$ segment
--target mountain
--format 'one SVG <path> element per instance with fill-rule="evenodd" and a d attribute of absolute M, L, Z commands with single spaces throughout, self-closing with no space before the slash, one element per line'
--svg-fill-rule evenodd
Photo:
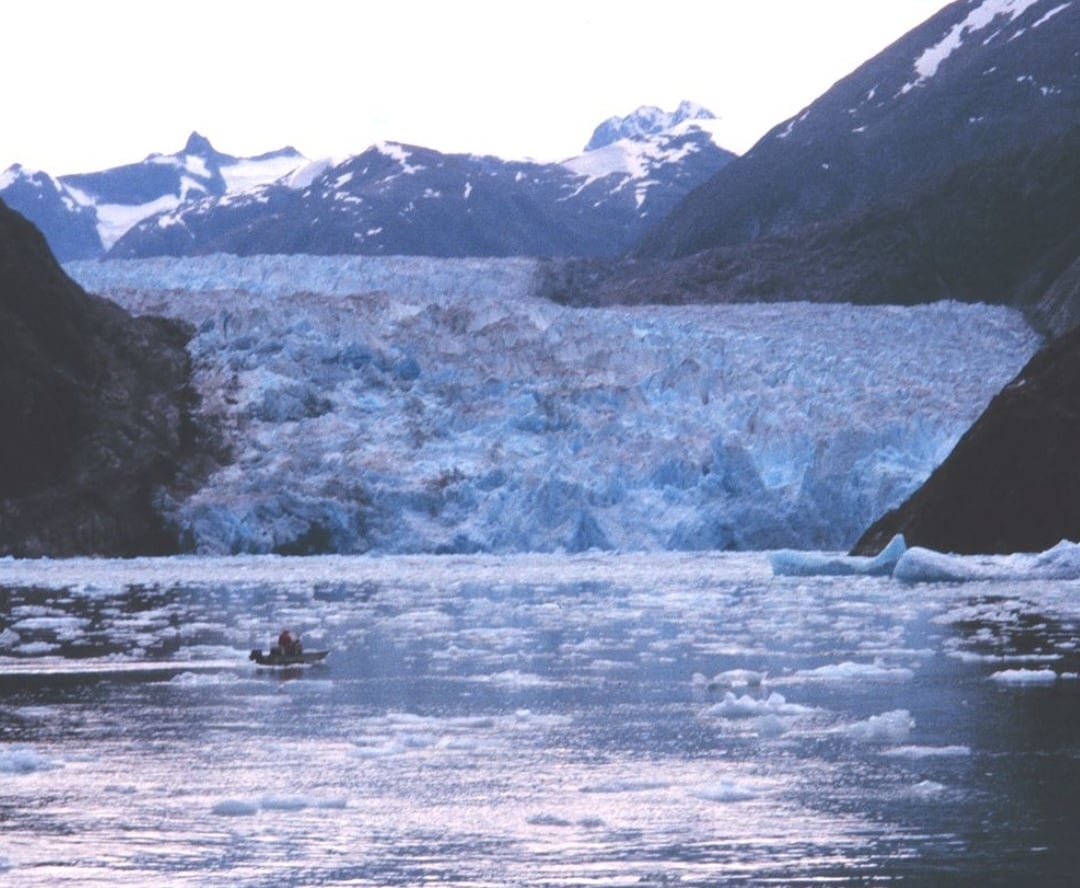
<path fill-rule="evenodd" d="M 928 480 L 898 508 L 885 514 L 864 533 L 852 551 L 857 554 L 877 553 L 896 533 L 903 533 L 908 544 L 964 554 L 1045 551 L 1063 539 L 1080 540 L 1080 465 L 1075 458 L 1080 449 L 1080 329 L 1074 329 L 1039 352 L 1007 386 L 1003 389 Z"/>
<path fill-rule="evenodd" d="M 1032 148 L 1080 122 L 1080 3 L 1057 0 L 964 0 L 952 3 L 839 82 L 799 114 L 774 128 L 745 154 L 686 197 L 677 209 L 643 238 L 633 253 L 638 258 L 673 258 L 775 234 L 788 234 L 812 222 L 826 221 L 941 180 L 959 166 Z"/>
<path fill-rule="evenodd" d="M 596 128 L 590 140 L 584 148 L 585 153 L 596 150 L 625 139 L 638 140 L 673 129 L 686 121 L 697 120 L 714 120 L 716 116 L 700 105 L 684 100 L 674 112 L 666 112 L 656 106 L 642 106 L 629 115 L 623 117 L 615 116 L 607 119 Z"/>
<path fill-rule="evenodd" d="M 167 491 L 178 491 L 202 475 L 204 463 L 198 453 L 205 440 L 193 417 L 196 396 L 190 384 L 190 360 L 184 348 L 192 332 L 184 324 L 152 318 L 132 318 L 111 302 L 86 293 L 61 271 L 39 230 L 0 201 L 0 414 L 5 432 L 0 437 L 0 555 L 25 556 L 91 554 L 125 555 L 170 551 L 176 544 L 160 519 L 158 498 Z"/>
<path fill-rule="evenodd" d="M 868 304 L 913 304 L 940 299 L 1007 304 L 1023 308 L 1038 328 L 1057 336 L 1080 319 L 1080 293 L 1077 289 L 1080 242 L 1080 124 L 1026 150 L 962 164 L 931 186 L 895 195 L 861 211 L 807 225 L 792 233 L 767 235 L 743 244 L 711 248 L 679 259 L 594 262 L 575 260 L 548 263 L 541 292 L 557 301 L 578 305 L 800 300 Z"/>
<path fill-rule="evenodd" d="M 193 255 L 226 252 L 243 255 L 274 253 L 424 255 L 445 257 L 502 256 L 616 255 L 627 250 L 654 220 L 664 217 L 683 196 L 735 157 L 714 142 L 710 120 L 694 117 L 657 132 L 619 138 L 562 163 L 545 164 L 465 154 L 445 154 L 418 146 L 386 141 L 300 182 L 282 180 L 244 192 L 189 201 L 137 223 L 109 252 L 109 258 Z"/>
<path fill-rule="evenodd" d="M 51 177 L 43 173 L 34 173 L 16 164 L 0 176 L 0 198 L 40 227 L 60 262 L 99 257 L 136 222 L 149 215 L 172 209 L 187 201 L 206 196 L 222 196 L 263 184 L 294 172 L 308 164 L 308 160 L 291 147 L 246 159 L 218 152 L 205 137 L 193 132 L 182 150 L 172 155 L 152 154 L 142 161 L 96 172 Z"/>
<path fill-rule="evenodd" d="M 46 173 L 16 164 L 0 174 L 0 196 L 7 205 L 17 210 L 44 232 L 48 232 L 49 243 L 56 256 L 63 261 L 95 258 L 102 254 L 102 244 L 97 225 L 97 216 L 93 207 L 85 205 L 64 185 Z"/>
<path fill-rule="evenodd" d="M 339 163 L 307 160 L 292 147 L 246 159 L 218 152 L 205 137 L 193 132 L 183 150 L 171 155 L 154 154 L 139 162 L 96 172 L 53 178 L 15 166 L 0 177 L 0 196 L 42 228 L 62 262 L 107 255 L 111 258 L 211 253 L 407 254 L 444 256 L 569 255 L 617 255 L 629 249 L 651 224 L 667 215 L 684 196 L 736 156 L 716 143 L 717 120 L 703 107 L 684 101 L 672 114 L 648 106 L 600 125 L 584 154 L 561 163 L 538 163 L 464 154 L 451 155 L 418 146 L 385 141 Z"/>

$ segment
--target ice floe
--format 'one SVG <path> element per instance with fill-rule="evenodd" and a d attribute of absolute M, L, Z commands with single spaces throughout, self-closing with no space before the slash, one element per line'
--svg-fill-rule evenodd
<path fill-rule="evenodd" d="M 839 733 L 851 740 L 868 743 L 896 744 L 906 742 L 916 723 L 907 709 L 897 709 L 840 727 Z"/>
<path fill-rule="evenodd" d="M 779 550 L 769 553 L 769 558 L 774 574 L 780 576 L 806 576 L 891 575 L 907 547 L 903 535 L 896 535 L 876 557 L 848 556 L 797 550 Z"/>
<path fill-rule="evenodd" d="M 1080 580 L 1080 544 L 1066 540 L 1041 553 L 1020 553 L 1005 555 L 962 555 L 940 552 L 919 546 L 907 547 L 903 535 L 897 535 L 879 555 L 872 558 L 811 551 L 779 550 L 768 553 L 771 569 L 775 576 L 836 576 L 869 575 L 887 576 L 908 583 L 1001 581 L 1050 580 Z"/>
<path fill-rule="evenodd" d="M 61 763 L 31 749 L 17 748 L 9 751 L 0 752 L 0 774 L 29 774 L 34 772 L 52 770 L 62 767 Z"/>
<path fill-rule="evenodd" d="M 1058 673 L 1050 669 L 1007 669 L 994 672 L 989 678 L 1000 684 L 1014 686 L 1047 685 L 1055 683 L 1059 678 Z"/>

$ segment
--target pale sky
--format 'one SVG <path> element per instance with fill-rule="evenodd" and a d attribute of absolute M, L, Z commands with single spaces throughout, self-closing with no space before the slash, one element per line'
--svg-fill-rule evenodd
<path fill-rule="evenodd" d="M 291 144 L 310 158 L 355 155 L 379 140 L 402 141 L 440 150 L 552 161 L 578 155 L 599 122 L 649 104 L 672 111 L 682 98 L 701 103 L 723 120 L 720 143 L 741 154 L 772 126 L 797 113 L 839 79 L 945 5 L 943 0 L 599 0 L 443 0 L 351 0 L 172 0 L 18 0 L 0 13 L 3 126 L 0 171 L 16 162 L 57 175 L 100 169 L 180 150 L 192 129 L 208 137 L 218 150 L 245 157 Z"/>

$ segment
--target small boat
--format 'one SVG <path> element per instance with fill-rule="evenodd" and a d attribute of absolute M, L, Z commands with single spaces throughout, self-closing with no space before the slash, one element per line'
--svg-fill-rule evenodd
<path fill-rule="evenodd" d="M 311 664 L 319 662 L 328 656 L 329 651 L 325 650 L 317 651 L 284 651 L 279 647 L 271 647 L 268 653 L 264 654 L 261 649 L 252 649 L 248 658 L 261 666 L 279 667 Z"/>

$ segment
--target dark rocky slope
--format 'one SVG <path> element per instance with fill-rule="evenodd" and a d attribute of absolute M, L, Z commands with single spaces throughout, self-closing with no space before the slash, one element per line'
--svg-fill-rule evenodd
<path fill-rule="evenodd" d="M 1042 551 L 1065 539 L 1080 541 L 1080 386 L 1080 329 L 1075 329 L 1043 349 L 993 401 L 944 462 L 909 500 L 874 523 L 854 546 L 853 554 L 876 554 L 896 533 L 902 533 L 909 544 L 964 554 Z"/>
<path fill-rule="evenodd" d="M 0 438 L 0 554 L 24 556 L 92 554 L 121 556 L 174 551 L 175 542 L 154 504 L 156 498 L 192 482 L 208 465 L 199 450 L 210 441 L 194 422 L 189 360 L 185 346 L 191 333 L 178 323 L 152 318 L 132 318 L 111 302 L 85 293 L 61 271 L 39 230 L 0 202 L 0 409 L 4 430 Z"/>
<path fill-rule="evenodd" d="M 871 304 L 913 304 L 942 299 L 1003 303 L 1025 308 L 1037 325 L 1055 334 L 1068 329 L 1080 314 L 1080 305 L 1074 301 L 1080 244 L 1080 130 L 1079 125 L 1036 146 L 1001 157 L 964 164 L 920 191 L 832 221 L 805 226 L 797 232 L 767 237 L 736 246 L 716 248 L 676 260 L 610 262 L 577 260 L 548 263 L 544 293 L 557 301 L 579 305 L 801 300 Z"/>
<path fill-rule="evenodd" d="M 954 2 L 841 80 L 796 117 L 777 126 L 744 155 L 689 194 L 665 220 L 642 239 L 635 251 L 639 258 L 672 258 L 798 229 L 807 224 L 830 219 L 940 180 L 959 164 L 999 157 L 1029 148 L 1073 126 L 1080 120 L 1080 5 L 1052 0 L 1021 4 Z"/>

